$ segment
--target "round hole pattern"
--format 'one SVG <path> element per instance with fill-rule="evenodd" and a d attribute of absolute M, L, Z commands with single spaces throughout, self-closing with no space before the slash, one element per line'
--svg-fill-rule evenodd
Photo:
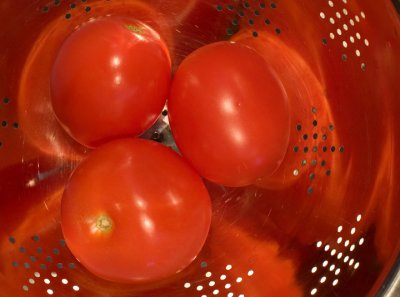
<path fill-rule="evenodd" d="M 226 32 L 227 36 L 231 36 L 235 34 L 241 27 L 247 27 L 251 28 L 255 26 L 260 25 L 266 26 L 271 30 L 277 35 L 280 35 L 282 32 L 282 28 L 273 23 L 270 18 L 265 16 L 270 16 L 274 11 L 278 9 L 277 3 L 271 1 L 269 5 L 263 2 L 254 3 L 250 3 L 246 1 L 237 1 L 231 0 L 231 3 L 227 4 L 218 4 L 214 6 L 216 10 L 221 13 L 227 13 L 232 19 L 228 22 Z M 251 36 L 255 38 L 259 37 L 259 32 L 255 30 L 251 30 Z M 319 16 L 323 18 L 324 14 Z M 273 26 L 269 25 L 273 24 Z"/>
<path fill-rule="evenodd" d="M 329 124 L 328 127 L 319 123 L 317 117 L 317 109 L 314 107 L 310 107 L 314 118 L 311 122 L 311 131 L 306 131 L 305 127 L 309 127 L 309 125 L 305 125 L 301 122 L 296 124 L 294 128 L 298 133 L 298 138 L 296 144 L 292 147 L 293 153 L 299 154 L 297 153 L 305 154 L 305 158 L 300 161 L 301 167 L 293 168 L 292 175 L 296 177 L 300 176 L 301 171 L 306 171 L 311 167 L 311 171 L 308 175 L 310 183 L 306 190 L 308 195 L 314 194 L 314 183 L 318 182 L 318 178 L 323 175 L 317 166 L 319 164 L 323 167 L 328 167 L 323 171 L 327 177 L 331 176 L 331 170 L 327 165 L 326 160 L 317 160 L 322 156 L 318 153 L 321 151 L 325 153 L 329 152 L 334 153 L 337 147 L 333 145 L 329 147 L 325 145 L 321 147 L 319 146 L 319 142 L 327 142 L 328 137 L 325 131 L 334 132 L 334 128 L 333 124 Z M 344 151 L 344 146 L 340 144 L 341 152 L 342 154 Z"/>
<path fill-rule="evenodd" d="M 334 40 L 336 35 L 341 43 L 345 51 L 351 48 L 353 44 L 359 48 L 353 49 L 352 52 L 356 58 L 361 58 L 361 53 L 360 44 L 356 42 L 353 36 L 350 37 L 350 44 L 348 44 L 346 36 L 342 30 L 342 27 L 345 32 L 350 31 L 350 26 L 354 29 L 364 26 L 361 21 L 366 19 L 366 15 L 364 11 L 359 11 L 354 13 L 350 12 L 347 8 L 347 1 L 340 1 L 338 0 L 334 1 L 330 0 L 326 2 L 328 3 L 326 10 L 319 11 L 319 17 L 321 21 L 325 21 L 329 22 L 329 36 L 331 40 Z M 348 61 L 349 57 L 348 53 L 345 52 L 341 54 L 341 58 L 343 62 Z M 367 38 L 363 38 L 362 46 L 367 47 L 371 46 Z M 362 72 L 366 70 L 366 66 L 365 62 L 360 62 Z M 356 34 L 357 39 L 361 41 L 362 38 L 360 33 L 358 31 Z M 327 37 L 322 39 L 327 40 Z"/>
<path fill-rule="evenodd" d="M 241 275 L 238 275 L 238 273 L 235 269 L 234 265 L 228 263 L 225 267 L 226 274 L 222 274 L 216 273 L 211 270 L 204 272 L 205 278 L 201 280 L 192 281 L 187 281 L 182 284 L 183 288 L 189 290 L 193 290 L 193 292 L 200 292 L 201 296 L 205 296 L 218 295 L 221 293 L 220 288 L 224 288 L 228 290 L 232 288 L 232 283 L 244 283 L 248 279 L 254 276 L 256 272 L 252 268 L 244 272 L 240 272 Z M 239 296 L 238 294 L 233 292 L 229 292 L 227 296 L 231 294 L 230 296 Z M 200 265 L 201 269 L 206 267 L 203 267 Z"/>
<path fill-rule="evenodd" d="M 320 250 L 322 259 L 320 264 L 312 266 L 309 271 L 314 276 L 315 282 L 320 285 L 315 287 L 310 291 L 310 295 L 316 295 L 321 285 L 328 286 L 330 285 L 335 286 L 339 285 L 339 276 L 344 266 L 346 266 L 350 269 L 357 270 L 360 266 L 360 262 L 357 262 L 355 258 L 351 257 L 350 254 L 357 249 L 357 246 L 361 246 L 365 241 L 364 237 L 354 240 L 353 238 L 357 231 L 357 224 L 361 222 L 362 218 L 362 214 L 358 214 L 352 226 L 343 225 L 337 226 L 337 239 L 332 242 L 326 243 L 322 241 L 317 241 L 315 245 L 316 249 Z M 321 268 L 321 274 L 317 273 Z M 345 249 L 343 252 L 343 245 Z M 341 252 L 338 251 L 340 247 Z"/>
<path fill-rule="evenodd" d="M 29 270 L 34 267 L 38 267 L 47 277 L 42 279 L 42 282 L 47 285 L 56 281 L 55 279 L 59 277 L 59 273 L 55 271 L 54 268 L 60 269 L 64 268 L 64 263 L 53 263 L 53 257 L 49 255 L 44 254 L 44 252 L 49 252 L 57 256 L 61 254 L 61 249 L 59 248 L 50 249 L 45 251 L 41 246 L 35 248 L 34 250 L 39 256 L 30 254 L 30 252 L 27 248 L 23 246 L 18 246 L 16 252 L 20 253 L 25 254 L 29 262 L 19 263 L 13 260 L 11 263 L 13 267 L 17 268 L 21 267 L 27 270 Z M 36 283 L 35 279 L 41 278 L 41 272 L 35 270 L 32 277 L 27 280 L 30 286 Z M 29 238 L 34 242 L 37 243 L 41 241 L 40 235 L 34 235 Z M 71 269 L 76 269 L 76 263 L 72 262 L 66 265 Z M 9 237 L 9 242 L 14 245 L 18 241 L 13 237 Z M 48 275 L 45 271 L 53 267 L 53 270 L 49 270 Z M 64 241 L 60 241 L 60 245 L 63 246 Z"/>
<path fill-rule="evenodd" d="M 69 284 L 71 282 L 66 278 L 64 278 L 60 280 L 61 284 L 65 286 Z M 75 284 L 70 287 L 73 291 L 77 292 L 81 289 L 80 288 L 79 286 Z M 51 295 L 56 292 L 54 292 L 54 287 L 52 288 L 47 289 L 47 294 Z M 50 279 L 46 278 L 43 281 L 48 287 L 51 283 Z M 35 284 L 35 280 L 32 278 L 31 278 L 28 280 L 31 285 L 33 285 Z M 55 272 L 53 272 L 50 274 L 54 277 Z M 186 283 L 185 286 L 186 288 Z M 36 272 L 34 273 L 36 274 Z M 36 277 L 36 275 L 34 276 Z"/>

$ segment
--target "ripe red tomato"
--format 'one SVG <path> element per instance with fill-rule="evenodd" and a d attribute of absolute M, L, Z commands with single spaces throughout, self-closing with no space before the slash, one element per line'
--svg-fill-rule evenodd
<path fill-rule="evenodd" d="M 185 268 L 196 258 L 207 237 L 211 220 L 211 204 L 208 192 L 199 176 L 179 155 L 161 144 L 147 140 L 137 139 L 122 139 L 108 143 L 94 151 L 73 173 L 63 195 L 61 209 L 61 220 L 63 233 L 67 244 L 74 256 L 92 273 L 107 280 L 128 283 L 151 282 L 172 276 Z"/>
<path fill-rule="evenodd" d="M 145 24 L 134 19 L 115 17 L 102 17 L 86 23 L 68 37 L 61 47 L 54 64 L 51 79 L 52 103 L 55 113 L 61 124 L 72 137 L 82 144 L 91 147 L 95 147 L 104 142 L 118 137 L 138 135 L 151 126 L 156 120 L 165 104 L 171 77 L 171 62 L 166 45 L 157 33 Z"/>
<path fill-rule="evenodd" d="M 178 146 L 184 156 L 201 175 L 210 180 L 228 186 L 242 186 L 250 184 L 257 178 L 272 174 L 279 166 L 285 155 L 289 139 L 289 115 L 287 99 L 278 79 L 264 59 L 255 51 L 249 47 L 234 42 L 219 42 L 200 48 L 187 57 L 179 67 L 173 82 L 168 104 L 172 131 Z"/>

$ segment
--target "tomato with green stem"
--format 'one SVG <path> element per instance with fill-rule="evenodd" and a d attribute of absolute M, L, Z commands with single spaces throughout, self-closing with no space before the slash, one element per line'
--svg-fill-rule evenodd
<path fill-rule="evenodd" d="M 155 282 L 172 276 L 186 268 L 197 256 L 206 240 L 211 222 L 211 204 L 208 192 L 201 178 L 178 154 L 161 144 L 152 141 L 140 139 L 121 139 L 106 144 L 97 149 L 77 167 L 66 186 L 62 199 L 61 212 L 62 229 L 67 245 L 78 261 L 92 273 L 106 280 L 124 283 L 132 283 Z"/>
<path fill-rule="evenodd" d="M 166 45 L 157 32 L 142 22 L 129 18 L 108 16 L 95 19 L 83 24 L 67 38 L 61 47 L 57 55 L 52 69 L 51 82 L 52 105 L 56 116 L 61 124 L 73 139 L 86 146 L 94 147 L 116 138 L 134 136 L 141 134 L 155 122 L 165 104 L 169 88 L 171 76 L 171 62 L 168 50 Z"/>

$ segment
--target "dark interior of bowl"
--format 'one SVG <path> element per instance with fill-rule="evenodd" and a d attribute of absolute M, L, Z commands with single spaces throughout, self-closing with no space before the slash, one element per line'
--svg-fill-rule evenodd
<path fill-rule="evenodd" d="M 273 0 L 132 0 L 20 1 L 2 0 L 0 4 L 0 123 L 0 296 L 196 296 L 260 297 L 273 296 L 375 296 L 397 261 L 400 241 L 400 222 L 397 216 L 400 209 L 400 159 L 399 154 L 400 128 L 400 19 L 396 9 L 397 1 L 347 0 L 295 1 Z M 89 152 L 66 135 L 57 122 L 51 110 L 49 84 L 50 70 L 60 44 L 75 27 L 91 18 L 106 15 L 125 15 L 137 18 L 156 28 L 168 43 L 175 69 L 188 54 L 208 43 L 241 37 L 261 47 L 273 65 L 285 65 L 285 71 L 280 73 L 291 102 L 290 140 L 285 159 L 276 173 L 248 187 L 228 188 L 206 181 L 213 204 L 213 220 L 210 233 L 202 252 L 188 268 L 163 282 L 143 285 L 121 285 L 99 279 L 88 272 L 70 253 L 63 238 L 60 226 L 60 201 L 64 186 L 71 172 Z M 173 146 L 164 116 L 146 136 Z"/>

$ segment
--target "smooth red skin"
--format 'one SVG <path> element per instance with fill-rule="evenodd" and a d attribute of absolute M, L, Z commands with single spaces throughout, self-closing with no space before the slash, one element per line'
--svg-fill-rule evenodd
<path fill-rule="evenodd" d="M 62 229 L 67 245 L 79 262 L 94 274 L 104 279 L 116 282 L 129 283 L 151 282 L 170 277 L 187 267 L 196 257 L 204 244 L 209 231 L 211 220 L 211 204 L 208 192 L 199 176 L 182 158 L 170 149 L 158 143 L 140 139 L 122 139 L 108 143 L 94 151 L 74 172 L 63 194 L 61 207 Z M 97 217 L 104 214 L 108 215 L 114 222 L 112 232 L 108 233 L 96 232 L 92 233 L 91 228 Z M 154 227 L 152 232 L 145 228 L 146 221 L 151 222 Z"/>
<path fill-rule="evenodd" d="M 74 139 L 85 146 L 93 147 L 115 138 L 127 136 L 135 136 L 143 132 L 155 122 L 165 104 L 169 88 L 171 76 L 171 63 L 167 48 L 157 33 L 145 24 L 133 19 L 114 17 L 103 17 L 84 24 L 67 38 L 61 47 L 54 64 L 51 77 L 52 104 L 56 115 L 61 124 Z M 134 26 L 141 29 L 140 33 L 131 32 L 126 26 Z M 120 65 L 114 63 L 118 57 Z"/>
<path fill-rule="evenodd" d="M 251 184 L 258 178 L 272 174 L 279 166 L 285 155 L 289 139 L 289 115 L 287 98 L 277 77 L 272 71 L 265 60 L 249 47 L 231 42 L 219 42 L 202 47 L 187 57 L 179 67 L 173 81 L 168 104 L 171 128 L 177 144 L 183 155 L 202 176 L 214 182 L 229 186 L 242 186 Z"/>

